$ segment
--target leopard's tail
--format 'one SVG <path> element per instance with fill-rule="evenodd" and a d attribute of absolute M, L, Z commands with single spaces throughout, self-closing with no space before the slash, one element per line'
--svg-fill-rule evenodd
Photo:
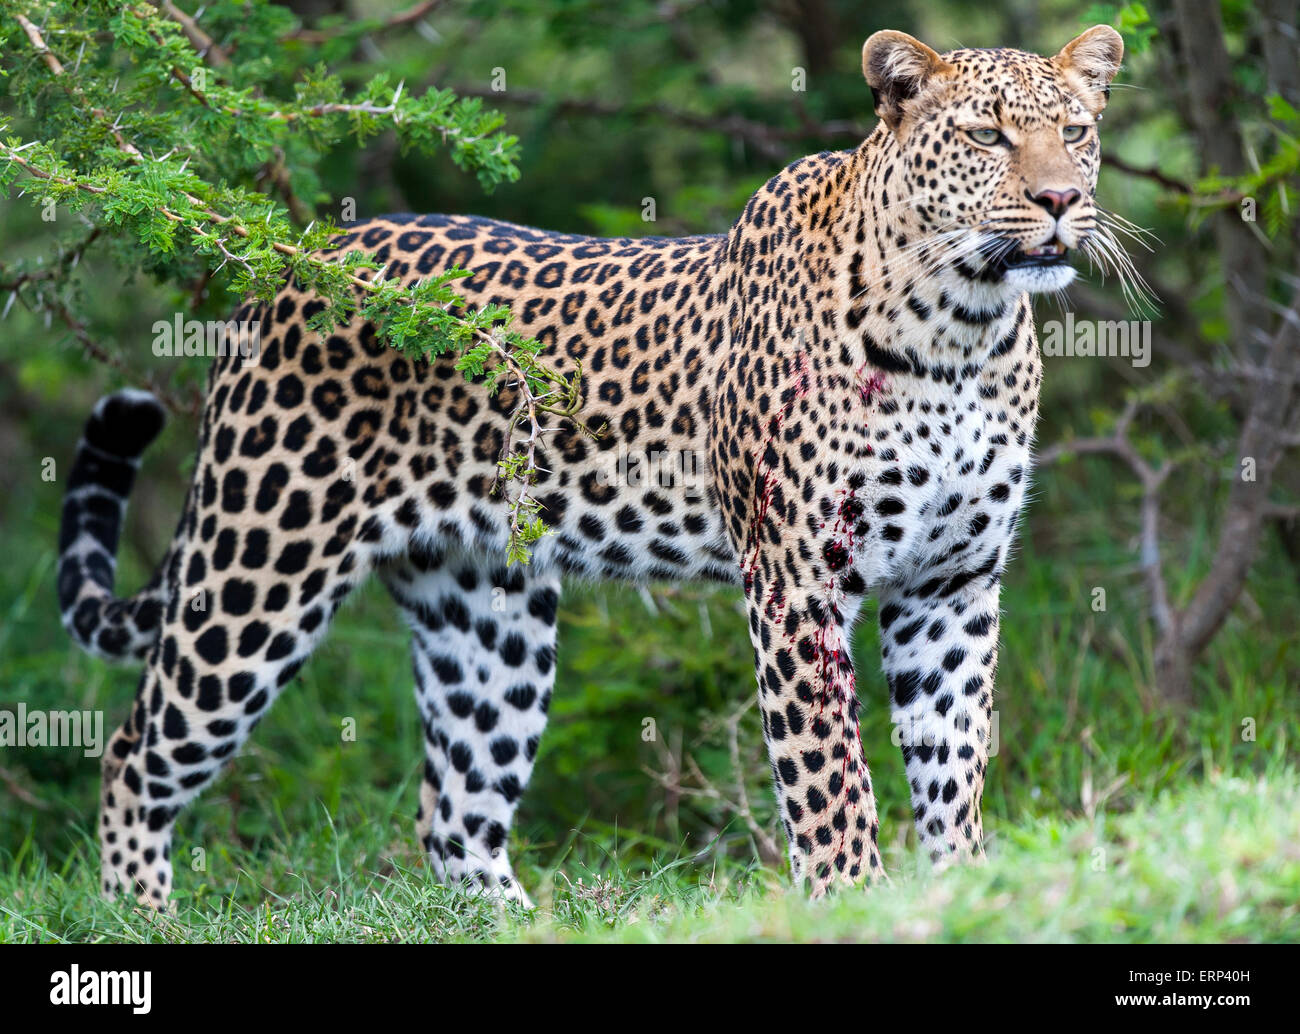
<path fill-rule="evenodd" d="M 144 449 L 157 437 L 165 422 L 164 408 L 151 393 L 127 388 L 98 400 L 78 445 L 64 497 L 60 529 L 57 589 L 62 622 L 75 641 L 90 653 L 110 661 L 128 661 L 144 657 L 157 639 L 165 600 L 164 573 L 168 565 L 165 561 L 150 583 L 136 595 L 122 600 L 114 596 L 116 553 L 127 502 Z"/>

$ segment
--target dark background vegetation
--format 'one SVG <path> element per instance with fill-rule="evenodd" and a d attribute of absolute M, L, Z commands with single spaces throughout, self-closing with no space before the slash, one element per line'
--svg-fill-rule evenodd
<path fill-rule="evenodd" d="M 324 155 L 319 196 L 293 198 L 300 211 L 340 215 L 343 198 L 354 198 L 358 218 L 393 211 L 469 212 L 560 230 L 606 235 L 724 232 L 759 183 L 805 152 L 853 146 L 875 122 L 860 68 L 861 41 L 878 28 L 902 28 L 936 47 L 1008 45 L 1051 54 L 1093 21 L 1119 19 L 1120 10 L 1060 0 L 882 0 L 461 0 L 413 5 L 375 0 L 298 0 L 299 28 L 282 42 L 283 79 L 300 59 L 321 57 L 357 81 L 383 69 L 415 90 L 433 84 L 486 97 L 521 139 L 520 179 L 488 194 L 444 159 L 400 154 L 389 134 Z M 1297 127 L 1268 103 L 1274 94 L 1297 104 L 1295 76 L 1271 49 L 1296 45 L 1296 4 L 1151 3 L 1104 115 L 1101 202 L 1155 234 L 1154 252 L 1130 249 L 1161 301 L 1150 366 L 1138 370 L 1122 359 L 1048 359 L 1038 436 L 1042 447 L 1110 433 L 1127 402 L 1139 399 L 1130 438 L 1152 470 L 1171 460 L 1156 526 L 1171 606 L 1188 605 L 1226 547 L 1220 536 L 1238 472 L 1238 446 L 1262 358 L 1290 301 L 1297 194 L 1289 171 L 1260 182 L 1258 221 L 1242 221 L 1237 201 Z M 1270 494 L 1277 512 L 1263 521 L 1244 586 L 1225 589 L 1223 626 L 1187 660 L 1186 680 L 1161 681 L 1149 575 L 1142 562 L 1141 487 L 1122 457 L 1062 453 L 1039 474 L 1006 583 L 998 696 L 1000 750 L 991 768 L 984 810 L 995 853 L 1026 824 L 1125 812 L 1197 782 L 1275 775 L 1294 763 L 1299 735 L 1297 626 L 1296 465 L 1284 442 Z M 516 852 L 528 884 L 548 872 L 597 879 L 684 861 L 682 880 L 735 882 L 780 851 L 753 697 L 751 652 L 735 590 L 573 586 L 563 601 L 558 689 L 536 776 L 522 806 Z M 293 895 L 302 871 L 327 883 L 346 869 L 420 866 L 412 827 L 422 754 L 403 629 L 383 591 L 373 586 L 343 612 L 326 643 L 253 737 L 240 760 L 179 822 L 178 857 L 199 844 L 209 853 L 208 875 L 177 869 L 180 894 Z M 89 360 L 81 341 L 20 303 L 0 323 L 0 707 L 104 708 L 109 728 L 124 716 L 138 675 L 83 657 L 60 630 L 53 593 L 61 483 L 40 480 L 44 456 L 67 468 L 82 422 L 99 393 L 150 378 L 188 399 L 205 373 L 201 362 L 152 357 L 150 324 L 179 310 L 220 313 L 230 302 L 121 272 L 107 249 L 86 255 L 77 290 L 94 335 L 121 368 Z M 16 879 L 37 863 L 49 875 L 87 869 L 99 765 L 70 751 L 0 751 L 0 861 Z M 146 458 L 122 550 L 119 585 L 127 593 L 145 581 L 174 526 L 195 439 L 195 420 L 181 414 Z M 907 869 L 911 825 L 902 760 L 893 744 L 871 607 L 856 638 L 863 735 L 880 799 L 888 862 Z M 1039 318 L 1127 318 L 1117 286 L 1086 270 L 1066 302 L 1039 302 Z M 0 254 L 38 254 L 53 231 L 23 199 L 0 202 Z M 201 23 L 220 43 L 239 44 L 240 4 L 208 4 Z M 1184 30 L 1198 19 L 1225 59 L 1216 67 Z M 1202 97 L 1195 83 L 1216 74 L 1222 94 Z M 357 719 L 357 742 L 340 740 L 343 718 Z M 396 22 L 352 32 L 357 16 Z M 807 92 L 790 89 L 795 67 L 806 70 Z M 641 220 L 643 198 L 655 199 L 657 221 Z M 506 91 L 493 91 L 494 69 L 505 70 Z M 1094 610 L 1094 588 L 1106 589 L 1106 610 Z"/>

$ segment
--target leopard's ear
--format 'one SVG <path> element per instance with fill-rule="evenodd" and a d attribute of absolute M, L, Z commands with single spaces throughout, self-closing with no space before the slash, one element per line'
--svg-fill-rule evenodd
<path fill-rule="evenodd" d="M 907 101 L 916 96 L 929 79 L 955 70 L 938 53 L 908 34 L 892 30 L 881 30 L 867 39 L 863 47 L 863 75 L 871 88 L 877 114 L 892 129 L 896 129 L 902 120 Z"/>
<path fill-rule="evenodd" d="M 1083 101 L 1094 114 L 1101 111 L 1109 98 L 1109 85 L 1120 68 L 1124 47 L 1122 37 L 1115 29 L 1107 25 L 1095 25 L 1067 44 L 1052 60 L 1076 86 Z"/>

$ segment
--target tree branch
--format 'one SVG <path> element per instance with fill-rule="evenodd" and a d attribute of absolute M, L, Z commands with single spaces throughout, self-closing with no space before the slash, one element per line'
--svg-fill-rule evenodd
<path fill-rule="evenodd" d="M 362 28 L 362 32 L 377 32 L 399 27 L 419 21 L 440 5 L 441 0 L 423 0 L 408 8 Z M 356 30 L 356 26 L 345 26 L 335 29 L 309 29 L 304 27 L 282 36 L 281 41 L 292 40 L 313 44 L 322 44 Z"/>
<path fill-rule="evenodd" d="M 1170 191 L 1189 198 L 1203 199 L 1204 195 L 1193 185 L 1170 176 L 1153 167 L 1144 167 L 1136 166 L 1110 153 L 1105 153 L 1102 157 L 1103 165 L 1130 176 L 1147 179 Z M 1213 198 L 1216 203 L 1237 204 L 1245 196 L 1239 191 L 1226 190 Z"/>
<path fill-rule="evenodd" d="M 1139 409 L 1138 399 L 1131 398 L 1118 418 L 1113 433 L 1107 436 L 1092 437 L 1057 443 L 1038 454 L 1034 464 L 1039 467 L 1046 466 L 1072 455 L 1110 455 L 1125 463 L 1138 478 L 1142 491 L 1140 518 L 1140 564 L 1146 582 L 1156 626 L 1163 634 L 1173 626 L 1174 617 L 1162 569 L 1159 544 L 1160 492 L 1175 464 L 1167 459 L 1157 468 L 1146 461 L 1130 440 L 1129 431 Z"/>
<path fill-rule="evenodd" d="M 1290 438 L 1286 417 L 1291 395 L 1300 377 L 1300 290 L 1297 291 L 1270 344 L 1265 363 L 1268 374 L 1255 379 L 1250 404 L 1238 445 L 1238 461 L 1254 460 L 1254 481 L 1244 480 L 1239 462 L 1211 566 L 1185 610 L 1181 638 L 1186 648 L 1194 654 L 1200 651 L 1219 629 L 1239 595 L 1258 548 L 1259 540 L 1270 508 L 1269 495 L 1273 474 Z"/>
<path fill-rule="evenodd" d="M 745 141 L 768 157 L 783 157 L 787 142 L 804 139 L 828 141 L 864 139 L 871 131 L 850 121 L 807 122 L 797 127 L 781 127 L 735 115 L 713 115 L 691 112 L 658 102 L 636 105 L 626 105 L 589 98 L 553 98 L 539 91 L 511 90 L 499 92 L 472 86 L 457 86 L 452 88 L 458 96 L 477 97 L 503 104 L 512 104 L 598 118 L 656 119 L 693 129 L 719 133 Z"/>
<path fill-rule="evenodd" d="M 224 67 L 230 65 L 230 59 L 224 50 L 213 41 L 198 25 L 195 19 L 180 9 L 170 0 L 163 0 L 153 5 L 159 8 L 169 17 L 180 25 L 182 31 L 193 45 L 201 58 L 214 67 Z"/>

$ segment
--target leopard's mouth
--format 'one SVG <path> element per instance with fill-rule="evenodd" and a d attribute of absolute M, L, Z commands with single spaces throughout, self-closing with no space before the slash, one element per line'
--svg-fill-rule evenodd
<path fill-rule="evenodd" d="M 994 266 L 1004 271 L 1014 269 L 1050 267 L 1067 264 L 1070 250 L 1062 241 L 1055 239 L 1050 242 L 1027 250 L 1018 245 L 1003 250 L 993 261 Z"/>

